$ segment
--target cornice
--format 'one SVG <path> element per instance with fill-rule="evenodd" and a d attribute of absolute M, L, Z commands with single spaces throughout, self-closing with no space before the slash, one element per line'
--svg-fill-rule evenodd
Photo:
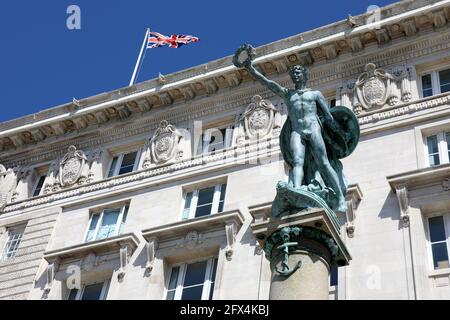
<path fill-rule="evenodd" d="M 444 180 L 450 177 L 450 164 L 443 164 L 441 165 L 424 168 L 393 175 L 386 177 L 390 185 L 393 192 L 396 193 L 399 188 L 403 187 L 410 190 L 421 188 L 431 185 L 439 184 L 443 184 Z"/>
<path fill-rule="evenodd" d="M 231 210 L 206 216 L 180 221 L 148 229 L 142 230 L 143 237 L 148 241 L 152 239 L 157 238 L 159 242 L 175 239 L 186 234 L 188 232 L 192 230 L 199 232 L 212 231 L 216 229 L 224 229 L 225 225 L 231 221 L 235 222 L 238 227 L 241 227 L 245 220 L 243 214 L 238 210 Z"/>
<path fill-rule="evenodd" d="M 30 164 L 50 161 L 60 158 L 65 152 L 70 145 L 76 145 L 78 149 L 88 150 L 92 149 L 96 149 L 108 143 L 144 134 L 150 137 L 161 121 L 165 120 L 176 125 L 188 121 L 202 118 L 212 114 L 221 114 L 238 108 L 242 108 L 250 102 L 252 97 L 257 94 L 265 98 L 273 97 L 273 94 L 261 86 L 251 86 L 245 89 L 247 90 L 231 94 L 220 95 L 219 99 L 204 99 L 209 101 L 198 103 L 180 103 L 167 109 L 155 110 L 155 113 L 144 117 L 137 115 L 127 121 L 108 128 L 98 128 L 92 129 L 90 133 L 85 133 L 80 137 L 74 137 L 65 141 L 56 141 L 51 144 L 39 143 L 40 148 L 30 147 L 19 154 L 3 151 L 1 162 L 10 167 L 31 165 Z"/>
<path fill-rule="evenodd" d="M 62 261 L 68 259 L 73 259 L 82 258 L 86 255 L 91 252 L 98 254 L 102 254 L 111 252 L 115 250 L 119 250 L 122 245 L 127 245 L 131 248 L 132 252 L 138 247 L 140 241 L 138 237 L 133 233 L 128 233 L 126 234 L 120 235 L 100 240 L 83 243 L 72 246 L 66 247 L 45 252 L 43 258 L 50 263 L 56 260 Z"/>
<path fill-rule="evenodd" d="M 427 110 L 431 110 L 446 106 L 450 104 L 450 93 L 444 93 L 442 94 L 425 98 L 411 102 L 398 104 L 398 105 L 371 112 L 358 117 L 358 120 L 361 127 L 361 133 L 364 134 L 371 132 L 379 127 L 382 127 L 386 125 L 388 120 L 395 120 L 403 116 L 409 116 L 409 119 L 414 120 L 416 115 L 421 111 Z M 404 121 L 398 125 L 410 123 L 403 119 Z"/>

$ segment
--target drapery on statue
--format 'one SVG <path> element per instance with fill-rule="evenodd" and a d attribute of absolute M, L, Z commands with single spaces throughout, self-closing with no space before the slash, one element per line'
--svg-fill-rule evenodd
<path fill-rule="evenodd" d="M 243 45 L 236 52 L 233 58 L 233 64 L 237 67 L 244 68 L 258 81 L 283 99 L 287 107 L 288 117 L 282 129 L 280 137 L 280 146 L 284 160 L 290 166 L 289 183 L 280 181 L 277 186 L 277 194 L 272 207 L 272 216 L 286 215 L 307 207 L 329 207 L 334 210 L 344 212 L 346 208 L 345 196 L 347 188 L 347 184 L 342 172 L 342 165 L 339 159 L 348 156 L 355 148 L 359 139 L 359 124 L 352 111 L 345 107 L 338 106 L 330 109 L 322 93 L 305 87 L 308 77 L 308 71 L 305 67 L 298 65 L 291 67 L 289 71 L 290 76 L 295 85 L 295 89 L 285 88 L 261 74 L 252 64 L 254 57 L 254 48 L 249 45 Z M 241 55 L 246 55 L 243 61 L 239 60 Z"/>

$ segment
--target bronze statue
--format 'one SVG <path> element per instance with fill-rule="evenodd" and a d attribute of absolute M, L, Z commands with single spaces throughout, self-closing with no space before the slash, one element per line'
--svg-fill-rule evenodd
<path fill-rule="evenodd" d="M 284 159 L 291 169 L 289 175 L 289 184 L 281 182 L 277 185 L 278 190 L 289 188 L 293 191 L 308 191 L 320 197 L 326 201 L 327 205 L 336 211 L 346 211 L 345 195 L 347 186 L 339 159 L 349 155 L 356 146 L 359 138 L 359 126 L 354 114 L 346 107 L 334 107 L 331 111 L 321 92 L 307 88 L 308 70 L 299 64 L 290 68 L 289 74 L 295 86 L 294 89 L 285 88 L 261 74 L 252 64 L 254 56 L 254 49 L 249 45 L 244 45 L 236 51 L 233 60 L 234 66 L 243 67 L 258 81 L 284 100 L 288 111 L 288 118 L 283 127 L 280 137 L 280 146 Z M 287 211 L 309 206 L 289 199 L 289 206 L 284 203 L 275 205 L 275 215 L 283 214 Z M 239 60 L 241 54 L 248 55 L 243 61 Z"/>

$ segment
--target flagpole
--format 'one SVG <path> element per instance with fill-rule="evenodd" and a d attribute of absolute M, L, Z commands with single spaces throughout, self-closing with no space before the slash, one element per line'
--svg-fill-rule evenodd
<path fill-rule="evenodd" d="M 136 64 L 130 81 L 129 86 L 133 85 L 136 79 L 138 68 L 141 62 L 142 55 L 144 51 L 144 49 L 148 40 L 148 36 L 150 31 L 150 28 L 147 28 L 143 42 L 138 58 Z"/>

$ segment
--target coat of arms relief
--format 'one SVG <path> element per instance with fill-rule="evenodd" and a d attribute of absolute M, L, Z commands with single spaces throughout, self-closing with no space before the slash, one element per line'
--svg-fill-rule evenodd
<path fill-rule="evenodd" d="M 81 150 L 78 150 L 74 145 L 68 147 L 67 153 L 59 161 L 57 160 L 51 162 L 49 170 L 47 174 L 47 181 L 44 187 L 44 194 L 48 194 L 52 192 L 56 192 L 62 188 L 70 187 L 76 184 L 81 185 L 89 182 L 90 173 L 88 159 L 85 153 Z"/>
<path fill-rule="evenodd" d="M 60 162 L 59 167 L 59 182 L 61 187 L 65 187 L 73 185 L 76 183 L 81 184 L 85 183 L 88 177 L 89 173 L 89 168 L 87 164 L 87 158 L 84 152 L 75 148 L 77 147 L 73 146 L 69 146 L 68 150 Z"/>
<path fill-rule="evenodd" d="M 183 136 L 179 130 L 174 126 L 170 124 L 165 120 L 160 122 L 159 126 L 150 140 L 146 143 L 144 148 L 145 154 L 143 165 L 144 170 L 150 168 L 153 164 L 155 165 L 168 163 L 182 159 L 184 154 L 183 147 Z"/>
<path fill-rule="evenodd" d="M 402 102 L 406 103 L 411 100 L 410 69 L 405 66 L 398 66 L 393 68 L 389 71 L 381 68 L 377 68 L 376 64 L 372 63 L 365 64 L 364 70 L 355 81 L 347 81 L 341 88 L 341 104 L 349 106 L 351 105 L 356 115 L 361 113 L 381 108 L 386 105 L 394 106 Z"/>
<path fill-rule="evenodd" d="M 251 141 L 272 136 L 275 137 L 280 134 L 282 122 L 281 115 L 278 109 L 273 105 L 271 101 L 263 99 L 260 95 L 256 95 L 252 97 L 251 102 L 247 107 L 241 116 L 237 119 L 238 125 L 237 124 L 238 132 L 236 140 L 237 145 L 243 145 L 247 139 Z"/>

